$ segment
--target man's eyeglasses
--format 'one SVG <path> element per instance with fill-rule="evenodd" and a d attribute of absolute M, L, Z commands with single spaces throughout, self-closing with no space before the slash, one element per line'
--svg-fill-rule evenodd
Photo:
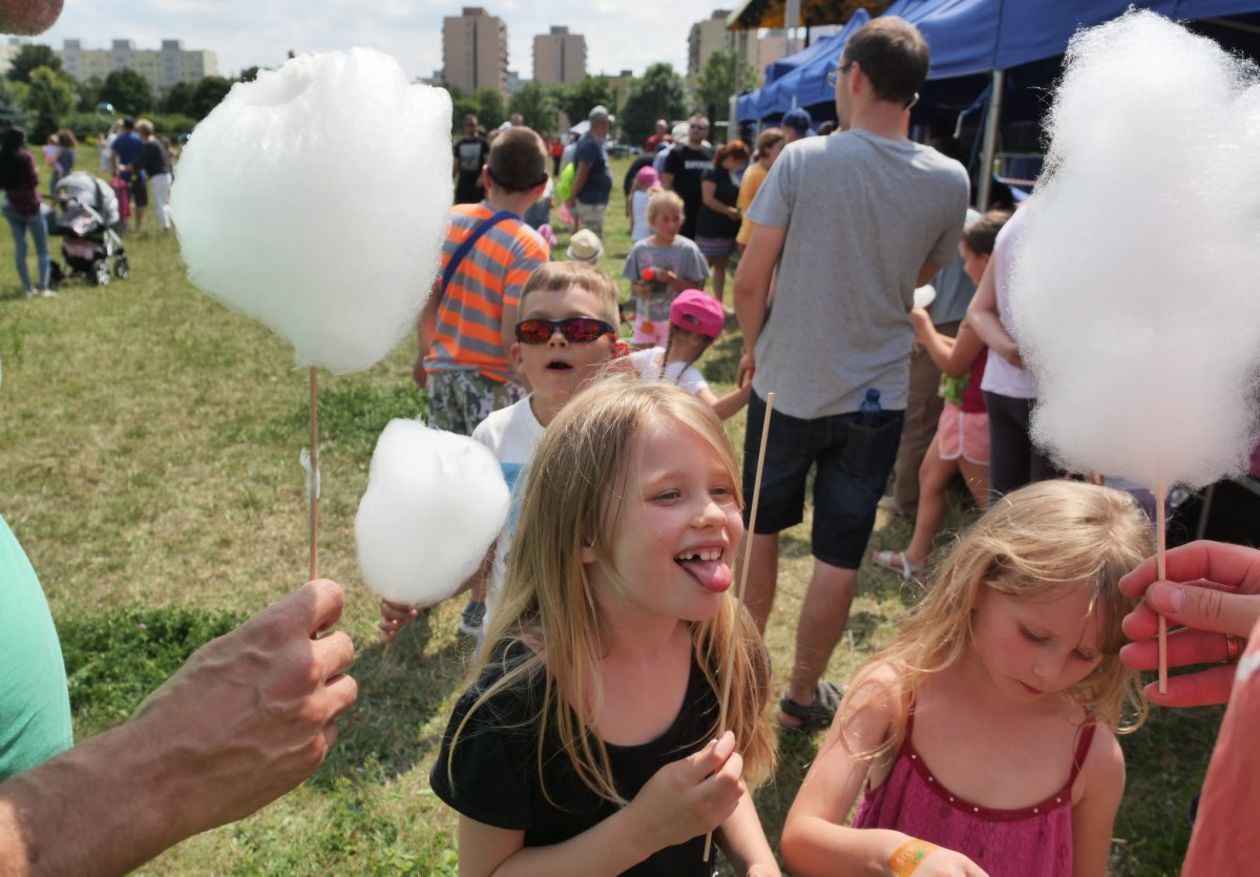
<path fill-rule="evenodd" d="M 847 74 L 853 63 L 849 62 L 827 72 L 826 77 L 827 86 L 833 89 L 836 85 L 840 74 Z"/>
<path fill-rule="evenodd" d="M 615 335 L 616 331 L 613 326 L 604 321 L 588 317 L 573 317 L 560 320 L 551 320 L 539 318 L 529 319 L 518 322 L 515 327 L 515 337 L 523 344 L 543 344 L 548 342 L 556 330 L 560 331 L 565 340 L 571 343 L 588 343 L 593 342 L 606 335 Z"/>
<path fill-rule="evenodd" d="M 853 62 L 849 62 L 827 72 L 826 77 L 827 86 L 834 89 L 838 81 L 840 75 L 848 73 L 851 67 Z M 917 103 L 919 99 L 919 94 L 915 93 L 913 97 L 905 104 L 905 109 L 912 109 Z"/>

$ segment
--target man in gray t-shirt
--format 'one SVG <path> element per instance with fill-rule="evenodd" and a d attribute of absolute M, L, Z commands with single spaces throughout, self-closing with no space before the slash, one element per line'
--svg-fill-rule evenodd
<path fill-rule="evenodd" d="M 840 690 L 819 680 L 846 623 L 857 574 L 875 518 L 875 508 L 895 461 L 907 394 L 913 328 L 908 316 L 914 288 L 929 279 L 957 251 L 969 189 L 966 171 L 959 163 L 905 138 L 906 115 L 928 70 L 928 47 L 916 28 L 899 18 L 878 17 L 850 38 L 836 73 L 836 108 L 844 133 L 798 141 L 783 149 L 748 213 L 754 228 L 735 281 L 735 307 L 748 349 L 741 363 L 741 375 L 753 375 L 745 448 L 744 495 L 751 495 L 767 393 L 776 393 L 745 600 L 762 629 L 771 609 L 776 586 L 778 533 L 802 521 L 807 472 L 816 465 L 812 543 L 814 571 L 798 624 L 796 656 L 779 718 L 784 726 L 822 726 L 835 711 Z M 768 287 L 777 264 L 772 312 Z"/>

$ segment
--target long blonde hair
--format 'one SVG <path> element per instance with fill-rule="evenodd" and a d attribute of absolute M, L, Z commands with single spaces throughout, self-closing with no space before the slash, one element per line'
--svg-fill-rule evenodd
<path fill-rule="evenodd" d="M 1137 730 L 1147 715 L 1147 705 L 1141 694 L 1138 675 L 1123 665 L 1117 653 L 1125 641 L 1120 622 L 1135 603 L 1119 592 L 1118 580 L 1152 552 L 1151 524 L 1129 493 L 1062 479 L 1025 486 L 1000 500 L 958 541 L 939 570 L 933 588 L 913 611 L 893 643 L 872 657 L 857 676 L 866 678 L 846 698 L 839 718 L 847 741 L 847 726 L 864 706 L 891 694 L 900 698 L 902 715 L 907 714 L 917 689 L 930 676 L 957 663 L 970 643 L 971 615 L 984 587 L 1020 600 L 1050 600 L 1073 588 L 1091 588 L 1092 610 L 1102 621 L 1099 648 L 1103 658 L 1090 674 L 1060 696 L 1091 711 L 1096 720 L 1121 733 Z M 874 750 L 856 754 L 870 760 L 897 751 L 905 726 L 901 726 Z M 866 670 L 879 665 L 889 666 L 898 678 L 900 691 L 894 692 Z"/>
<path fill-rule="evenodd" d="M 474 677 L 478 679 L 506 644 L 525 643 L 529 657 L 518 663 L 504 662 L 504 675 L 481 693 L 456 730 L 451 745 L 451 758 L 470 716 L 501 692 L 545 680 L 545 693 L 535 719 L 538 729 L 537 769 L 541 779 L 547 734 L 554 733 L 580 781 L 603 799 L 625 804 L 615 786 L 606 747 L 592 729 L 602 695 L 599 661 L 604 653 L 601 619 L 581 555 L 583 545 L 592 547 L 601 568 L 617 588 L 634 587 L 616 574 L 611 562 L 618 507 L 637 492 L 624 490 L 634 438 L 649 424 L 668 417 L 690 429 L 718 455 L 738 495 L 739 472 L 724 430 L 712 409 L 678 388 L 610 376 L 575 396 L 549 425 L 529 465 L 520 517 L 501 600 L 494 612 Z M 715 618 L 691 624 L 695 659 L 716 696 L 720 689 L 718 674 L 731 640 L 735 638 L 727 728 L 734 732 L 750 787 L 768 779 L 775 761 L 774 738 L 765 709 L 770 693 L 769 663 L 761 637 L 746 610 L 736 615 L 734 599 L 728 594 Z M 716 716 L 702 741 L 720 734 Z"/>

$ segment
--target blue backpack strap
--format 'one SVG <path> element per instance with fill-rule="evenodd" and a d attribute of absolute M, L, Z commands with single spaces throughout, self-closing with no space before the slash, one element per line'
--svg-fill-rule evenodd
<path fill-rule="evenodd" d="M 439 299 L 444 298 L 447 289 L 458 267 L 473 248 L 481 236 L 498 224 L 508 219 L 519 219 L 516 214 L 505 210 L 501 210 L 481 222 L 465 240 L 459 246 L 453 254 L 443 272 L 439 293 Z"/>

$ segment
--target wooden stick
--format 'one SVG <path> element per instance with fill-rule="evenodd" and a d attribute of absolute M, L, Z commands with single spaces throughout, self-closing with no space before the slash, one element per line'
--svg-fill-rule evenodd
<path fill-rule="evenodd" d="M 1166 521 L 1165 508 L 1167 489 L 1161 484 L 1156 486 L 1156 492 L 1157 576 L 1157 580 L 1166 580 Z M 1158 615 L 1158 690 L 1160 694 L 1167 694 L 1167 623 L 1164 615 Z"/>
<path fill-rule="evenodd" d="M 310 468 L 308 490 L 310 509 L 309 532 L 309 576 L 311 580 L 318 578 L 318 517 L 319 483 L 318 453 L 317 368 L 312 366 L 309 370 L 310 411 Z"/>
<path fill-rule="evenodd" d="M 747 577 L 749 571 L 761 486 L 769 428 L 774 402 L 774 392 L 769 392 L 767 396 L 756 469 L 753 496 L 751 501 L 748 528 L 745 535 L 744 556 L 736 589 L 735 622 L 726 652 L 722 673 L 722 691 L 719 703 L 719 731 L 724 731 L 727 722 L 732 671 L 736 641 L 738 634 Z M 708 862 L 712 851 L 712 831 L 706 837 L 703 861 Z"/>

